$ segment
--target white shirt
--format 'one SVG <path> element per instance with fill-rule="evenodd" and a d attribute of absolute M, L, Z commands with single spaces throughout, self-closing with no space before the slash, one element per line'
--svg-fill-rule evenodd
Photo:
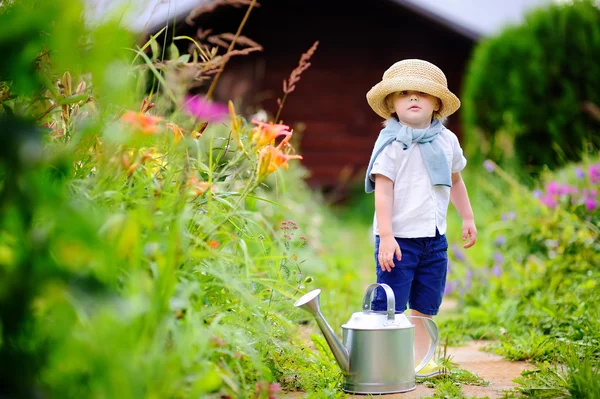
<path fill-rule="evenodd" d="M 394 181 L 394 196 L 392 212 L 392 232 L 395 237 L 403 238 L 434 237 L 436 233 L 436 226 L 440 234 L 446 234 L 446 221 L 447 211 L 450 200 L 450 188 L 446 186 L 432 186 L 418 143 L 413 143 L 405 150 L 400 142 L 394 141 L 383 149 L 376 159 L 372 168 L 370 177 L 374 182 L 376 173 L 382 175 Z M 466 165 L 466 161 L 456 135 L 448 129 L 443 129 L 436 139 L 442 147 L 450 169 L 452 173 L 460 172 Z M 374 234 L 379 235 L 376 215 L 374 221 Z"/>

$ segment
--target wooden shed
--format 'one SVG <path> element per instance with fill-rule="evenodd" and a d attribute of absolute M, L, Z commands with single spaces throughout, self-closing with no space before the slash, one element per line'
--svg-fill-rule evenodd
<path fill-rule="evenodd" d="M 518 19 L 527 8 L 550 0 L 506 0 L 502 2 L 474 0 L 451 2 L 430 0 L 260 0 L 260 7 L 254 8 L 242 33 L 262 45 L 265 51 L 233 59 L 227 65 L 215 94 L 217 100 L 233 99 L 244 105 L 241 109 L 246 115 L 263 108 L 273 116 L 277 109 L 276 99 L 282 95 L 282 82 L 297 65 L 300 57 L 318 40 L 320 44 L 311 61 L 312 65 L 303 75 L 294 92 L 288 98 L 280 118 L 302 135 L 299 152 L 304 156 L 303 164 L 312 172 L 308 182 L 315 188 L 329 189 L 362 180 L 374 142 L 381 128 L 381 119 L 369 108 L 365 97 L 368 90 L 381 79 L 383 72 L 396 61 L 407 58 L 421 58 L 438 65 L 446 74 L 450 89 L 460 97 L 465 69 L 474 46 L 479 38 L 492 33 L 508 21 Z M 145 18 L 152 18 L 143 27 L 154 32 L 167 21 L 177 19 L 175 33 L 195 36 L 199 28 L 212 29 L 213 33 L 236 32 L 247 8 L 220 6 L 194 19 L 192 25 L 183 21 L 189 12 L 200 5 L 228 3 L 222 0 L 179 0 L 173 3 L 160 0 L 151 11 L 145 10 Z M 460 110 L 448 119 L 446 125 L 460 137 Z M 141 30 L 141 18 L 133 19 Z"/>
<path fill-rule="evenodd" d="M 366 101 L 366 92 L 380 80 L 385 69 L 395 62 L 405 58 L 422 58 L 437 65 L 446 73 L 451 91 L 459 94 L 466 63 L 473 47 L 473 40 L 413 10 L 390 1 L 263 0 L 260 7 L 253 11 L 243 33 L 263 46 L 264 51 L 235 59 L 228 64 L 216 94 L 216 98 L 226 99 L 234 94 L 251 111 L 262 108 L 274 116 L 278 107 L 275 99 L 282 96 L 282 82 L 298 64 L 300 56 L 318 40 L 319 46 L 311 61 L 311 67 L 305 71 L 295 90 L 288 98 L 280 117 L 285 123 L 301 131 L 302 137 L 299 150 L 304 158 L 303 163 L 310 171 L 309 183 L 315 188 L 328 189 L 362 179 L 369 160 L 374 142 L 381 128 L 382 119 L 372 111 Z M 196 20 L 197 26 L 217 32 L 234 32 L 245 11 L 231 8 L 221 8 Z M 447 126 L 460 135 L 458 114 L 447 121 Z"/>

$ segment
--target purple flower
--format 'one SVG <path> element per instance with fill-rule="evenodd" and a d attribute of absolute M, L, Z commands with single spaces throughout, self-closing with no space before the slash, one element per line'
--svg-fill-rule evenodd
<path fill-rule="evenodd" d="M 582 169 L 582 168 L 578 166 L 575 171 L 575 174 L 578 179 L 583 179 L 585 177 L 585 173 Z"/>
<path fill-rule="evenodd" d="M 494 172 L 496 168 L 496 164 L 493 161 L 489 160 L 485 160 L 483 164 L 484 168 L 489 172 Z"/>
<path fill-rule="evenodd" d="M 228 108 L 226 105 L 218 103 L 213 103 L 208 101 L 203 97 L 196 96 L 194 97 L 187 96 L 184 105 L 184 109 L 189 114 L 200 120 L 212 122 L 218 122 L 228 117 Z"/>
<path fill-rule="evenodd" d="M 465 283 L 465 287 L 466 289 L 470 289 L 471 288 L 472 278 L 472 271 L 469 269 L 467 269 L 466 274 Z"/>
<path fill-rule="evenodd" d="M 496 277 L 500 277 L 502 274 L 502 269 L 500 265 L 499 264 L 495 264 L 493 268 L 493 273 Z"/>
<path fill-rule="evenodd" d="M 502 220 L 505 221 L 509 220 L 513 220 L 517 217 L 516 216 L 515 212 L 510 212 L 502 215 Z"/>
<path fill-rule="evenodd" d="M 497 246 L 502 246 L 506 241 L 506 240 L 505 236 L 501 235 L 499 235 L 496 240 L 495 243 Z"/>
<path fill-rule="evenodd" d="M 463 262 L 465 259 L 464 255 L 460 250 L 457 244 L 453 244 L 452 249 L 455 257 L 459 262 Z"/>
<path fill-rule="evenodd" d="M 592 211 L 596 209 L 598 207 L 598 203 L 596 199 L 594 198 L 587 198 L 585 201 L 585 206 L 588 211 Z"/>
<path fill-rule="evenodd" d="M 449 294 L 456 290 L 456 289 L 458 285 L 456 281 L 447 281 L 445 287 L 444 291 L 444 295 Z"/>
<path fill-rule="evenodd" d="M 536 198 L 541 198 L 543 194 L 543 192 L 541 190 L 537 189 L 535 191 L 534 189 L 533 196 Z"/>
<path fill-rule="evenodd" d="M 494 254 L 494 259 L 497 265 L 503 263 L 504 259 L 502 254 L 500 252 L 496 251 Z"/>

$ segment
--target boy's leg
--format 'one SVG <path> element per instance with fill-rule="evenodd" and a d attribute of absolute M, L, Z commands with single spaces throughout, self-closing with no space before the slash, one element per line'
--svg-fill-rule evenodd
<path fill-rule="evenodd" d="M 431 238 L 426 244 L 426 248 L 420 263 L 416 269 L 409 299 L 409 305 L 413 315 L 431 318 L 433 315 L 437 315 L 442 301 L 446 280 L 448 258 L 447 253 L 448 244 L 445 236 L 437 234 L 435 238 Z M 422 321 L 420 320 L 415 320 L 415 357 L 416 363 L 420 363 L 426 354 L 430 344 L 430 337 Z"/>
<path fill-rule="evenodd" d="M 409 298 L 410 309 L 415 310 L 423 314 L 432 316 L 437 315 L 442 302 L 446 280 L 448 260 L 447 250 L 448 246 L 445 235 L 438 235 L 427 240 L 420 262 L 416 268 Z"/>
<path fill-rule="evenodd" d="M 414 334 L 415 360 L 415 365 L 418 365 L 423 360 L 427 353 L 430 345 L 430 337 L 428 332 L 423 322 L 423 320 L 419 319 L 412 319 L 411 321 L 415 326 Z M 413 309 L 411 309 L 411 315 L 416 316 L 430 318 L 431 320 L 432 316 L 431 315 L 427 315 Z"/>
<path fill-rule="evenodd" d="M 400 313 L 405 311 L 411 290 L 415 270 L 418 263 L 422 248 L 419 247 L 419 242 L 415 239 L 396 238 L 402 252 L 402 258 L 400 262 L 394 256 L 394 266 L 390 272 L 384 271 L 381 268 L 378 261 L 378 253 L 380 240 L 378 235 L 376 238 L 375 253 L 377 283 L 383 283 L 389 285 L 394 292 L 396 312 Z M 385 292 L 381 287 L 378 287 L 375 292 L 371 308 L 375 311 L 385 311 L 387 307 L 387 300 Z"/>

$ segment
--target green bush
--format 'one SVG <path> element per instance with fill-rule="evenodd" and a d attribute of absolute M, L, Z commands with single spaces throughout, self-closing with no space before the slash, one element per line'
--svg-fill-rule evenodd
<path fill-rule="evenodd" d="M 464 89 L 463 120 L 467 150 L 471 157 L 478 155 L 493 159 L 506 165 L 515 163 L 520 167 L 528 166 L 530 172 L 538 173 L 540 166 L 559 166 L 568 160 L 580 160 L 586 144 L 597 148 L 600 144 L 598 109 L 600 105 L 600 11 L 591 0 L 577 0 L 570 4 L 557 4 L 528 13 L 524 24 L 508 28 L 501 34 L 483 41 L 476 48 L 469 66 Z"/>

